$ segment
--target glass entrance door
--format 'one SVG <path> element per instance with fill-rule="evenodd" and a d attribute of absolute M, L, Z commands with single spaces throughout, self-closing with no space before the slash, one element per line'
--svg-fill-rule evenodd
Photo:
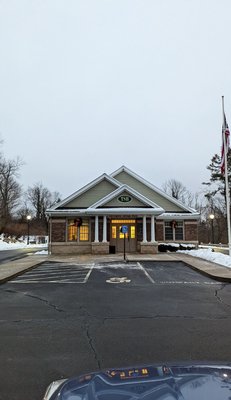
<path fill-rule="evenodd" d="M 110 244 L 115 247 L 116 252 L 119 253 L 124 251 L 124 235 L 125 237 L 125 248 L 127 253 L 136 252 L 137 250 L 137 243 L 136 224 L 136 220 L 132 220 L 128 219 L 129 220 L 112 220 L 111 223 L 111 237 Z M 128 229 L 128 233 L 122 233 L 122 226 L 126 225 Z"/>

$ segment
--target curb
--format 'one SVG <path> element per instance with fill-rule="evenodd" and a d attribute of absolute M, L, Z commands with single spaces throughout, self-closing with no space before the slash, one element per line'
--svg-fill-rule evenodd
<path fill-rule="evenodd" d="M 214 280 L 216 280 L 222 282 L 231 283 L 231 277 L 225 277 L 217 275 L 215 275 L 196 266 L 189 263 L 189 261 L 180 259 L 182 260 L 178 260 L 182 262 L 192 269 L 196 271 L 201 273 L 201 274 Z M 220 267 L 226 269 L 227 267 L 215 263 L 211 261 L 207 261 L 209 263 L 219 268 Z M 196 258 L 196 259 L 201 261 L 202 262 L 206 261 L 205 260 L 199 257 Z M 190 254 L 185 256 L 189 256 L 190 258 Z"/>
<path fill-rule="evenodd" d="M 223 276 L 213 275 L 208 272 L 203 270 L 199 268 L 194 266 L 194 265 L 189 264 L 185 261 L 180 261 L 182 262 L 190 268 L 198 272 L 202 275 L 206 276 L 206 277 L 214 280 L 215 281 L 222 282 L 231 283 L 231 278 L 230 278 Z"/>
<path fill-rule="evenodd" d="M 19 276 L 24 274 L 24 273 L 29 271 L 40 265 L 44 263 L 46 261 L 41 261 L 37 263 L 20 271 L 19 271 L 4 278 L 0 278 L 0 285 L 5 283 L 12 279 L 13 279 Z"/>
<path fill-rule="evenodd" d="M 217 281 L 222 282 L 231 283 L 231 277 L 224 277 L 211 274 L 209 272 L 202 270 L 201 269 L 197 267 L 187 263 L 186 261 L 181 261 L 185 264 L 192 269 L 196 271 L 201 273 L 203 275 Z"/>

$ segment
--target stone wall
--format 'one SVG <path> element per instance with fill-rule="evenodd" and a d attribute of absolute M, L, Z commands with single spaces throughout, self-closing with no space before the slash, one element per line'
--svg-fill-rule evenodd
<path fill-rule="evenodd" d="M 145 243 L 141 242 L 140 245 L 140 253 L 143 254 L 157 254 L 158 252 L 158 245 L 156 242 L 155 244 L 151 243 Z"/>
<path fill-rule="evenodd" d="M 91 253 L 94 254 L 109 254 L 109 242 L 100 242 L 96 243 L 95 242 L 91 243 Z"/>
<path fill-rule="evenodd" d="M 73 243 L 67 243 L 63 244 L 59 243 L 51 243 L 49 246 L 49 251 L 50 251 L 52 255 L 60 255 L 58 254 L 66 255 L 70 255 L 87 254 L 91 254 L 91 243 L 79 243 L 81 244 Z"/>

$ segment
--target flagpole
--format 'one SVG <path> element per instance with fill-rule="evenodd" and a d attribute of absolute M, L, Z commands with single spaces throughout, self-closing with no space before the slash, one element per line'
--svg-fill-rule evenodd
<path fill-rule="evenodd" d="M 224 153 L 225 173 L 225 186 L 226 200 L 227 214 L 227 218 L 228 238 L 228 242 L 229 252 L 229 256 L 231 256 L 231 236 L 230 217 L 230 195 L 229 190 L 228 175 L 227 156 L 227 149 L 225 131 L 226 131 L 225 120 L 224 101 L 224 96 L 222 96 L 222 102 L 223 122 L 223 127 L 222 131 L 224 147 Z"/>

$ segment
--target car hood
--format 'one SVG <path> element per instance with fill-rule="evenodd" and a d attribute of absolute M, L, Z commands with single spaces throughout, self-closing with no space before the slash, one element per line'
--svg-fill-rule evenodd
<path fill-rule="evenodd" d="M 206 364 L 153 365 L 115 369 L 109 369 L 105 371 L 92 373 L 80 376 L 75 378 L 54 382 L 48 389 L 44 400 L 142 400 L 203 400 L 231 400 L 231 369 L 230 365 L 207 365 Z"/>

